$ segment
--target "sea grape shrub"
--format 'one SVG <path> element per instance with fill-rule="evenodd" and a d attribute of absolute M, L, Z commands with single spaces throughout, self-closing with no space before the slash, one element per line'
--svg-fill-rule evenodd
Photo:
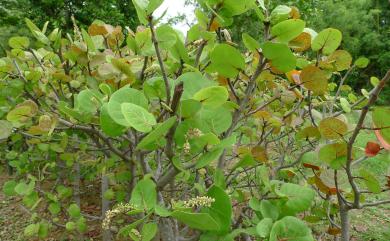
<path fill-rule="evenodd" d="M 108 25 L 97 20 L 87 29 L 80 29 L 74 22 L 74 34 L 64 36 L 59 28 L 49 32 L 47 24 L 41 30 L 29 20 L 25 21 L 35 39 L 17 36 L 8 41 L 12 49 L 0 62 L 1 89 L 0 132 L 2 156 L 9 168 L 16 171 L 15 179 L 6 182 L 2 189 L 6 195 L 23 197 L 23 203 L 33 215 L 32 222 L 25 230 L 25 236 L 46 237 L 50 231 L 60 226 L 81 239 L 88 231 L 88 221 L 102 219 L 103 239 L 109 240 L 111 233 L 132 240 L 177 240 L 181 238 L 206 241 L 225 240 L 315 240 L 309 223 L 322 223 L 330 235 L 342 234 L 343 240 L 348 240 L 348 210 L 389 202 L 372 203 L 362 196 L 380 193 L 389 189 L 381 178 L 360 167 L 359 163 L 388 155 L 390 139 L 390 108 L 372 106 L 390 75 L 382 79 L 372 78 L 373 90 L 362 90 L 362 96 L 353 92 L 347 84 L 349 74 L 367 67 L 369 59 L 362 57 L 354 61 L 348 52 L 339 48 L 343 37 L 339 30 L 330 28 L 318 32 L 307 27 L 297 8 L 281 5 L 270 11 L 264 1 L 206 0 L 199 1 L 200 7 L 196 12 L 197 22 L 186 35 L 153 17 L 153 11 L 161 5 L 162 0 L 132 0 L 142 25 L 135 30 Z M 249 33 L 242 33 L 243 50 L 231 40 L 228 27 L 234 24 L 234 16 L 254 10 L 264 27 L 263 36 L 253 36 Z M 102 214 L 97 217 L 82 211 L 86 208 L 84 188 L 89 185 L 101 186 L 100 197 L 95 196 L 95 202 L 102 204 Z M 356 141 L 362 132 L 370 136 L 370 140 Z M 129 221 L 117 222 L 124 215 Z"/>

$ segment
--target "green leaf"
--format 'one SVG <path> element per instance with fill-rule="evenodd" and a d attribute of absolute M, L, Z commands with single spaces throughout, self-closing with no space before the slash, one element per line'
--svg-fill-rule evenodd
<path fill-rule="evenodd" d="M 323 54 L 328 55 L 332 54 L 336 49 L 340 46 L 342 38 L 342 34 L 339 30 L 331 28 L 329 28 L 320 32 L 314 39 L 312 43 L 312 47 L 313 51 L 321 51 Z"/>
<path fill-rule="evenodd" d="M 11 48 L 18 49 L 27 49 L 29 46 L 30 42 L 28 38 L 26 37 L 11 37 L 8 42 L 8 43 Z"/>
<path fill-rule="evenodd" d="M 213 161 L 217 159 L 222 153 L 224 149 L 232 146 L 236 141 L 236 136 L 233 135 L 223 140 L 217 145 L 213 147 L 210 151 L 202 155 L 198 160 L 196 166 L 197 169 L 201 168 L 208 165 Z"/>
<path fill-rule="evenodd" d="M 138 208 L 143 208 L 144 210 L 148 210 L 153 209 L 156 205 L 157 198 L 156 187 L 155 183 L 152 180 L 148 179 L 143 179 L 137 183 L 132 192 L 130 202 Z"/>
<path fill-rule="evenodd" d="M 232 117 L 231 112 L 222 106 L 216 108 L 212 108 L 208 106 L 203 106 L 201 110 L 197 112 L 197 114 L 193 117 L 196 127 L 200 129 L 204 133 L 213 132 L 211 133 L 220 134 L 227 130 L 230 126 L 232 121 Z"/>
<path fill-rule="evenodd" d="M 285 73 L 295 69 L 296 65 L 296 58 L 286 44 L 280 43 L 278 43 L 266 42 L 262 47 L 264 55 L 267 59 L 271 61 L 272 66 Z"/>
<path fill-rule="evenodd" d="M 222 86 L 213 86 L 202 89 L 196 93 L 195 94 L 193 98 L 196 100 L 200 101 L 203 105 L 208 106 L 215 108 L 220 106 L 226 102 L 229 96 L 228 92 L 226 88 Z"/>
<path fill-rule="evenodd" d="M 11 123 L 5 120 L 0 120 L 0 140 L 2 139 L 6 139 L 12 134 L 13 126 Z"/>
<path fill-rule="evenodd" d="M 244 13 L 255 6 L 254 4 L 254 0 L 242 0 L 238 1 L 234 0 L 224 0 L 223 2 L 223 6 L 231 15 L 232 16 L 240 15 L 240 14 Z"/>
<path fill-rule="evenodd" d="M 260 49 L 260 43 L 248 34 L 247 33 L 243 33 L 242 35 L 242 39 L 245 46 L 249 51 L 255 51 L 259 49 Z"/>
<path fill-rule="evenodd" d="M 200 157 L 197 162 L 196 167 L 198 169 L 204 167 L 208 165 L 212 162 L 220 157 L 223 151 L 223 149 L 219 148 L 214 148 L 214 149 L 206 153 L 201 156 Z"/>
<path fill-rule="evenodd" d="M 215 199 L 215 200 L 209 208 L 205 208 L 202 211 L 209 213 L 213 219 L 217 222 L 220 228 L 219 232 L 222 233 L 227 233 L 230 229 L 231 222 L 232 216 L 232 208 L 230 198 L 221 188 L 215 185 L 214 185 L 207 191 L 207 196 Z"/>
<path fill-rule="evenodd" d="M 55 215 L 59 213 L 61 211 L 61 207 L 59 203 L 57 202 L 51 202 L 49 205 L 48 210 L 49 210 L 51 214 Z"/>
<path fill-rule="evenodd" d="M 35 223 L 37 224 L 31 224 L 27 226 L 24 230 L 24 236 L 29 237 L 33 236 L 38 234 L 40 226 L 39 223 Z"/>
<path fill-rule="evenodd" d="M 368 58 L 364 57 L 359 57 L 354 63 L 355 66 L 359 68 L 366 68 L 370 62 L 370 60 Z"/>
<path fill-rule="evenodd" d="M 39 223 L 38 236 L 40 238 L 46 238 L 48 236 L 49 230 L 49 224 L 46 222 L 41 222 Z"/>
<path fill-rule="evenodd" d="M 374 86 L 372 87 L 376 87 L 380 82 L 380 81 L 377 77 L 373 76 L 370 78 L 370 83 Z"/>
<path fill-rule="evenodd" d="M 264 218 L 256 225 L 256 229 L 257 233 L 260 237 L 265 238 L 269 236 L 273 225 L 273 220 L 270 218 Z"/>
<path fill-rule="evenodd" d="M 76 222 L 77 230 L 81 233 L 85 232 L 86 230 L 87 232 L 87 227 L 86 220 L 85 218 L 81 216 Z"/>
<path fill-rule="evenodd" d="M 211 65 L 208 67 L 212 70 L 216 71 L 220 74 L 226 77 L 231 78 L 235 77 L 239 72 L 245 68 L 245 61 L 240 52 L 235 48 L 229 45 L 225 44 L 219 44 L 214 48 L 210 54 Z"/>
<path fill-rule="evenodd" d="M 100 102 L 103 97 L 101 93 L 97 91 L 86 89 L 87 90 L 83 90 L 77 95 L 75 103 L 75 109 L 80 111 L 82 113 L 90 114 L 94 114 L 100 106 L 102 102 Z"/>
<path fill-rule="evenodd" d="M 147 110 L 142 107 L 132 103 L 124 103 L 122 104 L 121 105 L 122 113 L 125 118 L 128 127 L 132 127 L 138 131 L 146 133 L 151 131 L 153 126 L 156 125 L 156 120 L 153 114 L 149 113 Z"/>
<path fill-rule="evenodd" d="M 133 3 L 135 8 L 136 8 L 137 14 L 141 23 L 146 24 L 147 24 L 147 17 L 153 13 L 163 2 L 163 0 L 132 0 Z"/>
<path fill-rule="evenodd" d="M 193 213 L 181 211 L 175 211 L 172 213 L 172 217 L 194 229 L 205 231 L 218 231 L 221 229 L 216 221 L 210 214 L 206 213 Z"/>
<path fill-rule="evenodd" d="M 180 102 L 180 113 L 181 117 L 185 118 L 189 118 L 192 117 L 202 108 L 202 104 L 198 101 L 192 99 L 188 99 Z"/>
<path fill-rule="evenodd" d="M 146 223 L 148 224 L 144 224 L 142 228 L 141 235 L 142 238 L 141 241 L 149 241 L 153 239 L 157 232 L 158 228 L 157 224 L 155 223 Z"/>
<path fill-rule="evenodd" d="M 365 169 L 360 169 L 360 175 L 363 179 L 363 180 L 369 191 L 370 191 L 373 193 L 378 194 L 382 192 L 380 183 L 376 177 L 371 173 Z"/>
<path fill-rule="evenodd" d="M 87 46 L 88 50 L 89 53 L 93 53 L 96 52 L 96 48 L 94 43 L 90 35 L 83 29 L 81 30 L 82 36 L 84 41 Z"/>
<path fill-rule="evenodd" d="M 108 108 L 108 112 L 111 118 L 117 123 L 123 126 L 124 126 L 128 127 L 128 123 L 123 114 L 122 111 L 121 105 L 124 103 L 130 103 L 141 106 L 142 107 L 146 109 L 148 108 L 148 102 L 145 96 L 141 91 L 125 86 L 114 93 L 111 97 L 107 107 Z"/>
<path fill-rule="evenodd" d="M 299 36 L 303 31 L 305 27 L 305 23 L 303 20 L 297 19 L 290 19 L 281 22 L 272 27 L 271 32 L 272 36 L 277 37 L 278 41 L 282 43 L 287 43 L 291 40 Z"/>
<path fill-rule="evenodd" d="M 107 200 L 111 200 L 114 199 L 115 195 L 115 192 L 111 189 L 106 190 L 103 194 L 103 198 Z"/>
<path fill-rule="evenodd" d="M 312 238 L 311 230 L 307 227 L 305 223 L 297 218 L 295 217 L 287 216 L 282 219 L 274 223 L 271 230 L 270 237 L 269 241 L 289 240 L 300 241 L 314 241 L 313 236 Z"/>
<path fill-rule="evenodd" d="M 159 139 L 164 137 L 175 123 L 176 123 L 176 117 L 172 117 L 168 119 L 164 122 L 165 123 L 160 124 L 151 132 L 140 141 L 136 148 L 137 149 L 142 149 L 157 141 Z"/>
<path fill-rule="evenodd" d="M 135 80 L 136 78 L 133 72 L 132 72 L 130 64 L 128 63 L 126 59 L 119 59 L 113 58 L 112 60 L 111 58 L 111 63 L 115 69 L 116 69 L 127 76 L 129 78 L 132 80 Z"/>
<path fill-rule="evenodd" d="M 158 42 L 162 49 L 169 49 L 174 46 L 177 41 L 177 35 L 174 29 L 168 25 L 160 25 L 156 30 L 156 37 Z"/>
<path fill-rule="evenodd" d="M 66 230 L 71 231 L 75 230 L 76 226 L 75 222 L 69 221 L 71 222 L 68 222 L 65 224 Z"/>
<path fill-rule="evenodd" d="M 281 21 L 286 20 L 290 17 L 290 13 L 292 10 L 291 8 L 285 5 L 278 5 L 278 6 L 274 8 L 270 15 L 271 23 L 274 24 L 275 24 Z"/>
<path fill-rule="evenodd" d="M 3 193 L 7 196 L 12 196 L 17 194 L 15 190 L 14 190 L 17 184 L 14 180 L 10 180 L 10 181 L 5 182 L 2 189 L 3 189 Z"/>
<path fill-rule="evenodd" d="M 27 195 L 31 193 L 31 192 L 28 191 L 29 187 L 28 186 L 25 182 L 21 182 L 17 184 L 14 189 L 17 194 L 20 195 Z"/>
<path fill-rule="evenodd" d="M 318 155 L 320 161 L 327 163 L 332 169 L 337 169 L 335 170 L 342 168 L 345 164 L 347 160 L 347 147 L 346 143 L 331 143 L 333 144 L 328 144 L 320 148 Z"/>
<path fill-rule="evenodd" d="M 108 104 L 106 103 L 104 103 L 101 108 L 100 111 L 100 125 L 103 132 L 107 135 L 111 137 L 113 137 L 120 136 L 125 130 L 125 128 L 121 125 L 117 124 L 111 117 L 109 114 L 108 109 Z"/>
<path fill-rule="evenodd" d="M 280 189 L 280 192 L 288 197 L 288 199 L 284 205 L 285 208 L 295 214 L 296 213 L 304 211 L 310 208 L 312 203 L 314 199 L 315 193 L 311 188 L 291 183 L 283 183 Z"/>
<path fill-rule="evenodd" d="M 337 118 L 333 117 L 323 119 L 319 124 L 319 128 L 318 126 L 320 132 L 323 137 L 330 140 L 339 139 L 343 136 L 348 132 L 348 126 L 341 120 Z"/>
<path fill-rule="evenodd" d="M 260 209 L 261 213 L 264 218 L 270 218 L 273 220 L 277 220 L 279 216 L 279 211 L 278 207 L 274 205 L 268 200 L 262 200 L 260 204 Z"/>
<path fill-rule="evenodd" d="M 341 99 L 340 97 L 340 104 L 341 106 L 344 111 L 344 112 L 349 113 L 351 112 L 351 106 L 348 101 L 347 99 L 342 97 Z"/>
<path fill-rule="evenodd" d="M 67 211 L 70 217 L 75 218 L 77 218 L 81 216 L 81 214 L 79 206 L 76 204 L 72 204 L 68 207 Z"/>
<path fill-rule="evenodd" d="M 185 73 L 178 78 L 177 81 L 179 82 L 183 82 L 183 88 L 184 88 L 182 96 L 182 100 L 191 99 L 193 98 L 194 94 L 201 90 L 201 89 L 212 86 L 214 86 L 217 84 L 213 81 L 208 79 L 198 72 L 187 72 L 189 73 Z"/>

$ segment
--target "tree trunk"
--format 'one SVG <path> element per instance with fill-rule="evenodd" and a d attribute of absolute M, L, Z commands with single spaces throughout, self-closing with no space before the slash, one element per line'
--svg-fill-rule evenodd
<path fill-rule="evenodd" d="M 349 218 L 349 211 L 347 207 L 346 208 L 344 204 L 341 204 L 340 207 L 340 211 L 341 227 L 342 231 L 341 236 L 341 240 L 344 241 L 348 241 L 350 240 L 349 225 L 350 227 Z"/>
<path fill-rule="evenodd" d="M 103 194 L 108 190 L 109 183 L 108 182 L 108 177 L 106 176 L 104 170 L 102 174 L 101 187 L 101 193 L 102 209 L 102 213 L 101 215 L 104 220 L 105 216 L 105 215 L 108 210 L 109 210 L 110 206 L 110 201 L 106 199 L 105 199 Z M 110 231 L 109 229 L 107 230 L 103 230 L 102 239 L 102 241 L 110 241 L 112 240 L 112 236 Z"/>
<path fill-rule="evenodd" d="M 154 240 L 155 241 L 161 241 L 159 240 L 166 241 L 178 241 L 179 239 L 177 232 L 175 232 L 173 220 L 166 218 L 160 218 L 159 220 L 158 218 L 158 223 L 159 231 Z M 160 205 L 164 206 L 165 204 L 163 197 L 161 193 L 162 192 L 158 192 L 158 200 L 160 204 Z"/>

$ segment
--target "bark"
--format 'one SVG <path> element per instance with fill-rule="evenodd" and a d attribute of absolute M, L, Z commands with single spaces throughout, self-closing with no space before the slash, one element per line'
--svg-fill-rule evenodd
<path fill-rule="evenodd" d="M 348 241 L 350 240 L 349 225 L 350 227 L 349 218 L 349 211 L 344 205 L 340 205 L 340 211 L 341 227 L 342 231 L 341 236 L 341 240 L 344 241 Z"/>
<path fill-rule="evenodd" d="M 177 241 L 180 239 L 179 238 L 175 231 L 173 220 L 166 218 L 161 218 L 159 219 L 158 220 L 158 229 L 159 231 L 154 240 L 155 241 L 161 241 L 159 240 L 166 241 Z M 158 192 L 158 200 L 160 204 L 160 205 L 164 206 L 165 204 L 163 197 L 161 193 L 162 192 Z"/>
<path fill-rule="evenodd" d="M 101 191 L 102 209 L 102 213 L 101 215 L 104 220 L 105 217 L 105 213 L 109 210 L 110 206 L 110 204 L 109 200 L 105 199 L 103 195 L 108 189 L 109 184 L 108 181 L 108 177 L 107 177 L 104 172 L 102 175 L 101 186 Z M 103 230 L 102 239 L 102 241 L 110 241 L 112 240 L 112 236 L 110 230 Z"/>

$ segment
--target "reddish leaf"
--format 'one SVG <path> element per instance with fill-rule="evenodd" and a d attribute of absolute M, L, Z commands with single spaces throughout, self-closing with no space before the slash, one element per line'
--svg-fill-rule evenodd
<path fill-rule="evenodd" d="M 329 194 L 332 195 L 336 195 L 337 193 L 337 188 L 333 187 L 334 188 L 329 188 Z"/>
<path fill-rule="evenodd" d="M 390 150 L 390 143 L 387 142 L 382 136 L 380 132 L 380 130 L 375 130 L 375 134 L 378 140 L 381 144 L 386 150 Z"/>
<path fill-rule="evenodd" d="M 375 142 L 367 142 L 365 149 L 366 156 L 371 157 L 375 156 L 379 153 L 380 149 L 380 145 Z"/>
<path fill-rule="evenodd" d="M 303 166 L 307 168 L 310 168 L 314 170 L 320 170 L 320 167 L 318 166 L 307 163 L 303 163 Z"/>

